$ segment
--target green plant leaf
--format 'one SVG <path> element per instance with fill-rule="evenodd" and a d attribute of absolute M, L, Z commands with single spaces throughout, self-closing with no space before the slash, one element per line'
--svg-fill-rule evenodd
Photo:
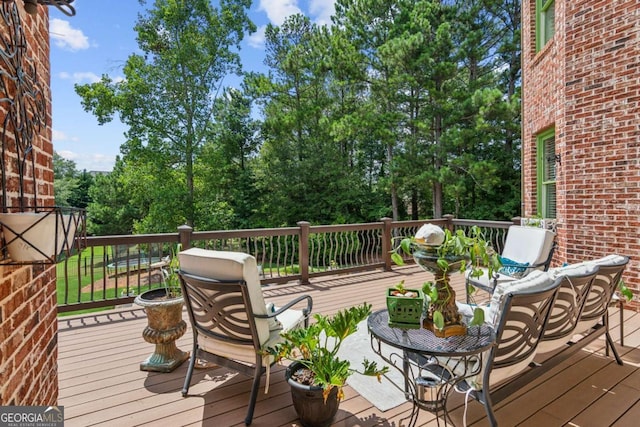
<path fill-rule="evenodd" d="M 633 293 L 626 285 L 623 280 L 620 280 L 618 284 L 618 288 L 620 292 L 620 293 L 627 301 L 631 301 L 633 298 Z"/>
<path fill-rule="evenodd" d="M 391 257 L 392 261 L 397 265 L 401 265 L 399 266 L 405 265 L 404 261 L 402 257 L 399 253 L 395 252 L 394 251 L 391 255 Z"/>
<path fill-rule="evenodd" d="M 481 326 L 485 321 L 484 310 L 478 307 L 476 307 L 473 313 L 473 317 L 470 323 L 471 326 Z"/>
<path fill-rule="evenodd" d="M 405 238 L 401 240 L 401 242 L 400 246 L 405 253 L 407 254 L 411 254 L 411 249 L 412 239 L 408 238 Z"/>
<path fill-rule="evenodd" d="M 433 314 L 433 322 L 437 329 L 442 330 L 444 327 L 444 318 L 442 312 L 438 310 L 435 310 Z"/>
<path fill-rule="evenodd" d="M 427 296 L 430 301 L 433 302 L 437 301 L 438 297 L 437 287 L 431 282 L 425 282 L 423 285 L 422 289 L 423 293 Z"/>

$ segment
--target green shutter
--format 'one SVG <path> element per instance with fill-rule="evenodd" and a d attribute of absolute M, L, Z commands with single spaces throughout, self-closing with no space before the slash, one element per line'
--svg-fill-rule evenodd
<path fill-rule="evenodd" d="M 538 213 L 545 218 L 556 218 L 556 169 L 558 162 L 556 161 L 555 138 L 555 129 L 551 129 L 542 133 L 537 136 L 537 205 Z"/>
<path fill-rule="evenodd" d="M 555 0 L 536 0 L 536 51 L 540 51 L 553 36 L 555 32 Z"/>

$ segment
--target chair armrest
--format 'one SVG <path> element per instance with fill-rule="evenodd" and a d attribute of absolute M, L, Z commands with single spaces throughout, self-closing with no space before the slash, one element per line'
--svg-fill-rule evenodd
<path fill-rule="evenodd" d="M 268 314 L 263 315 L 255 314 L 254 317 L 259 318 L 270 318 L 275 317 L 280 314 L 301 302 L 306 300 L 308 305 L 304 308 L 302 310 L 305 320 L 305 327 L 308 326 L 308 319 L 310 314 L 312 310 L 313 303 L 311 295 L 301 295 L 290 301 L 283 306 L 272 312 Z"/>

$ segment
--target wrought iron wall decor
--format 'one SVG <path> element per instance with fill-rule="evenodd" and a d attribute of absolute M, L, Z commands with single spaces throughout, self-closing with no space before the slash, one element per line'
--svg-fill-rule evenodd
<path fill-rule="evenodd" d="M 70 255 L 73 249 L 80 249 L 86 237 L 85 216 L 83 209 L 61 207 L 39 206 L 38 197 L 36 158 L 33 142 L 46 127 L 46 96 L 38 80 L 38 71 L 35 62 L 28 56 L 27 43 L 17 6 L 14 2 L 3 1 L 0 5 L 0 57 L 0 116 L 2 123 L 0 138 L 2 146 L 2 154 L 0 158 L 2 193 L 2 212 L 0 218 L 2 229 L 2 240 L 0 251 L 4 263 L 16 264 L 33 263 L 55 263 L 62 253 Z M 10 261 L 4 262 L 9 255 Z"/>
<path fill-rule="evenodd" d="M 26 12 L 32 15 L 37 13 L 37 5 L 40 4 L 40 5 L 53 6 L 60 10 L 60 11 L 68 16 L 75 16 L 75 9 L 71 4 L 75 0 L 23 0 L 24 6 Z M 14 1 L 16 0 L 1 0 L 4 2 Z"/>

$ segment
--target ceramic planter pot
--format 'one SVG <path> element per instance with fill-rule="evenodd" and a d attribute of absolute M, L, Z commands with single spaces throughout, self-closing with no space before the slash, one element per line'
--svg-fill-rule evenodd
<path fill-rule="evenodd" d="M 414 329 L 420 328 L 424 305 L 424 295 L 421 289 L 407 289 L 406 293 L 413 296 L 397 296 L 393 294 L 398 290 L 395 288 L 387 288 L 386 303 L 389 314 L 389 326 L 396 327 Z"/>
<path fill-rule="evenodd" d="M 286 370 L 285 377 L 291 388 L 291 394 L 294 407 L 303 427 L 326 427 L 330 425 L 338 410 L 339 405 L 338 394 L 338 388 L 334 387 L 331 391 L 325 404 L 323 393 L 323 388 L 316 386 L 310 386 L 299 383 L 292 377 L 295 372 L 303 366 L 299 363 L 294 361 Z"/>
<path fill-rule="evenodd" d="M 137 296 L 134 302 L 144 308 L 149 322 L 142 333 L 144 340 L 155 345 L 155 352 L 140 364 L 140 369 L 144 371 L 171 372 L 189 358 L 189 352 L 184 352 L 177 348 L 175 341 L 184 335 L 187 328 L 186 322 L 182 318 L 182 309 L 184 301 L 182 297 L 172 298 L 166 298 L 166 292 L 164 288 L 148 290 Z"/>

